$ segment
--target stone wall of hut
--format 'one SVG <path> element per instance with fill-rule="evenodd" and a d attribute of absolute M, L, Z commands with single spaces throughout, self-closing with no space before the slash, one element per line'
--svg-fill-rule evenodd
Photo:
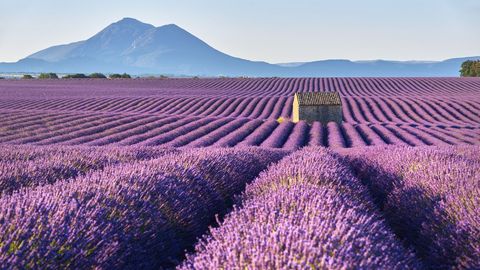
<path fill-rule="evenodd" d="M 301 120 L 311 123 L 315 121 L 319 121 L 323 124 L 327 124 L 329 122 L 335 122 L 341 124 L 343 120 L 342 113 L 342 107 L 340 106 L 327 105 L 319 106 L 300 106 L 296 105 L 298 106 L 294 106 L 293 117 L 294 122 L 303 121 Z M 297 112 L 294 111 L 297 110 Z"/>

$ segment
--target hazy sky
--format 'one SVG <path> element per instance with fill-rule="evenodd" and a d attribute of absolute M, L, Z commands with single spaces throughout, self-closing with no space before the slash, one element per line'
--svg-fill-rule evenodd
<path fill-rule="evenodd" d="M 455 57 L 480 55 L 480 0 L 309 0 L 152 0 L 84 0 L 80 1 L 58 0 L 27 1 L 23 0 L 0 0 L 0 61 L 15 61 L 32 53 L 50 46 L 86 39 L 108 25 L 125 17 L 131 17 L 157 26 L 174 23 L 185 29 L 219 50 L 235 56 L 252 60 L 261 60 L 274 63 L 328 59 L 346 59 L 438 60 Z"/>

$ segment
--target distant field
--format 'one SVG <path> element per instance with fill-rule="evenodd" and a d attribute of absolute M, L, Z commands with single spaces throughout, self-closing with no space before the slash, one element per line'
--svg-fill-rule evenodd
<path fill-rule="evenodd" d="M 221 146 L 229 147 L 246 145 L 292 149 L 310 145 L 343 148 L 373 145 L 480 145 L 480 79 L 471 78 L 287 78 L 227 79 L 168 79 L 102 80 L 87 79 L 77 80 L 0 80 L 0 143 L 44 145 L 52 144 L 73 145 L 120 145 L 192 147 Z M 293 124 L 287 120 L 291 117 L 293 94 L 298 91 L 339 91 L 342 97 L 344 122 L 341 126 L 333 123 L 327 125 L 299 123 Z M 281 116 L 284 121 L 277 121 Z"/>

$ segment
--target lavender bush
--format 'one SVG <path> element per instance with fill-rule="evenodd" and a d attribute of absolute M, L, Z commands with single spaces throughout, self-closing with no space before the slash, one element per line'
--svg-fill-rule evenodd
<path fill-rule="evenodd" d="M 432 268 L 459 269 L 475 269 L 480 267 L 480 220 L 478 216 L 480 209 L 480 149 L 476 147 L 425 147 L 415 148 L 411 147 L 379 148 L 375 147 L 344 152 L 351 162 L 358 175 L 370 189 L 378 204 L 385 214 L 389 222 L 396 232 L 406 243 L 414 248 L 419 256 Z"/>
<path fill-rule="evenodd" d="M 80 147 L 50 146 L 43 147 L 39 146 L 34 147 L 30 146 L 1 146 L 2 153 L 0 155 L 0 196 L 4 194 L 9 194 L 22 188 L 35 187 L 41 185 L 51 184 L 57 181 L 71 179 L 89 172 L 102 169 L 107 166 L 123 163 L 134 162 L 139 160 L 155 158 L 165 154 L 179 151 L 173 149 L 128 147 L 122 148 L 111 147 L 105 148 L 100 147 L 96 148 Z"/>
<path fill-rule="evenodd" d="M 353 176 L 348 168 L 329 152 L 321 148 L 306 148 L 289 156 L 260 175 L 252 184 L 248 185 L 244 194 L 240 197 L 241 205 L 228 215 L 218 228 L 211 228 L 210 233 L 197 244 L 195 253 L 188 255 L 186 260 L 178 269 L 343 269 L 413 269 L 422 267 L 414 255 L 403 247 L 388 227 L 371 201 L 366 188 Z"/>
<path fill-rule="evenodd" d="M 183 254 L 183 250 L 193 244 L 194 239 L 201 235 L 217 214 L 221 214 L 226 211 L 233 195 L 241 191 L 245 184 L 251 180 L 271 162 L 279 160 L 286 153 L 254 149 L 208 149 L 203 150 L 187 150 L 183 153 L 169 155 L 153 160 L 108 167 L 101 171 L 89 174 L 74 181 L 59 181 L 53 184 L 25 190 L 0 198 L 0 256 L 0 268 L 104 268 L 128 268 L 155 269 L 175 264 Z"/>

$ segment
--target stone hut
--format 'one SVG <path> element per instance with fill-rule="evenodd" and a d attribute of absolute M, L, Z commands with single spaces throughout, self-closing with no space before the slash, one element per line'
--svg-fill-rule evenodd
<path fill-rule="evenodd" d="M 329 122 L 334 122 L 341 124 L 343 120 L 341 99 L 338 92 L 299 92 L 294 94 L 293 109 L 293 122 L 304 121 L 311 123 L 315 121 L 319 121 L 323 124 L 327 124 Z"/>

